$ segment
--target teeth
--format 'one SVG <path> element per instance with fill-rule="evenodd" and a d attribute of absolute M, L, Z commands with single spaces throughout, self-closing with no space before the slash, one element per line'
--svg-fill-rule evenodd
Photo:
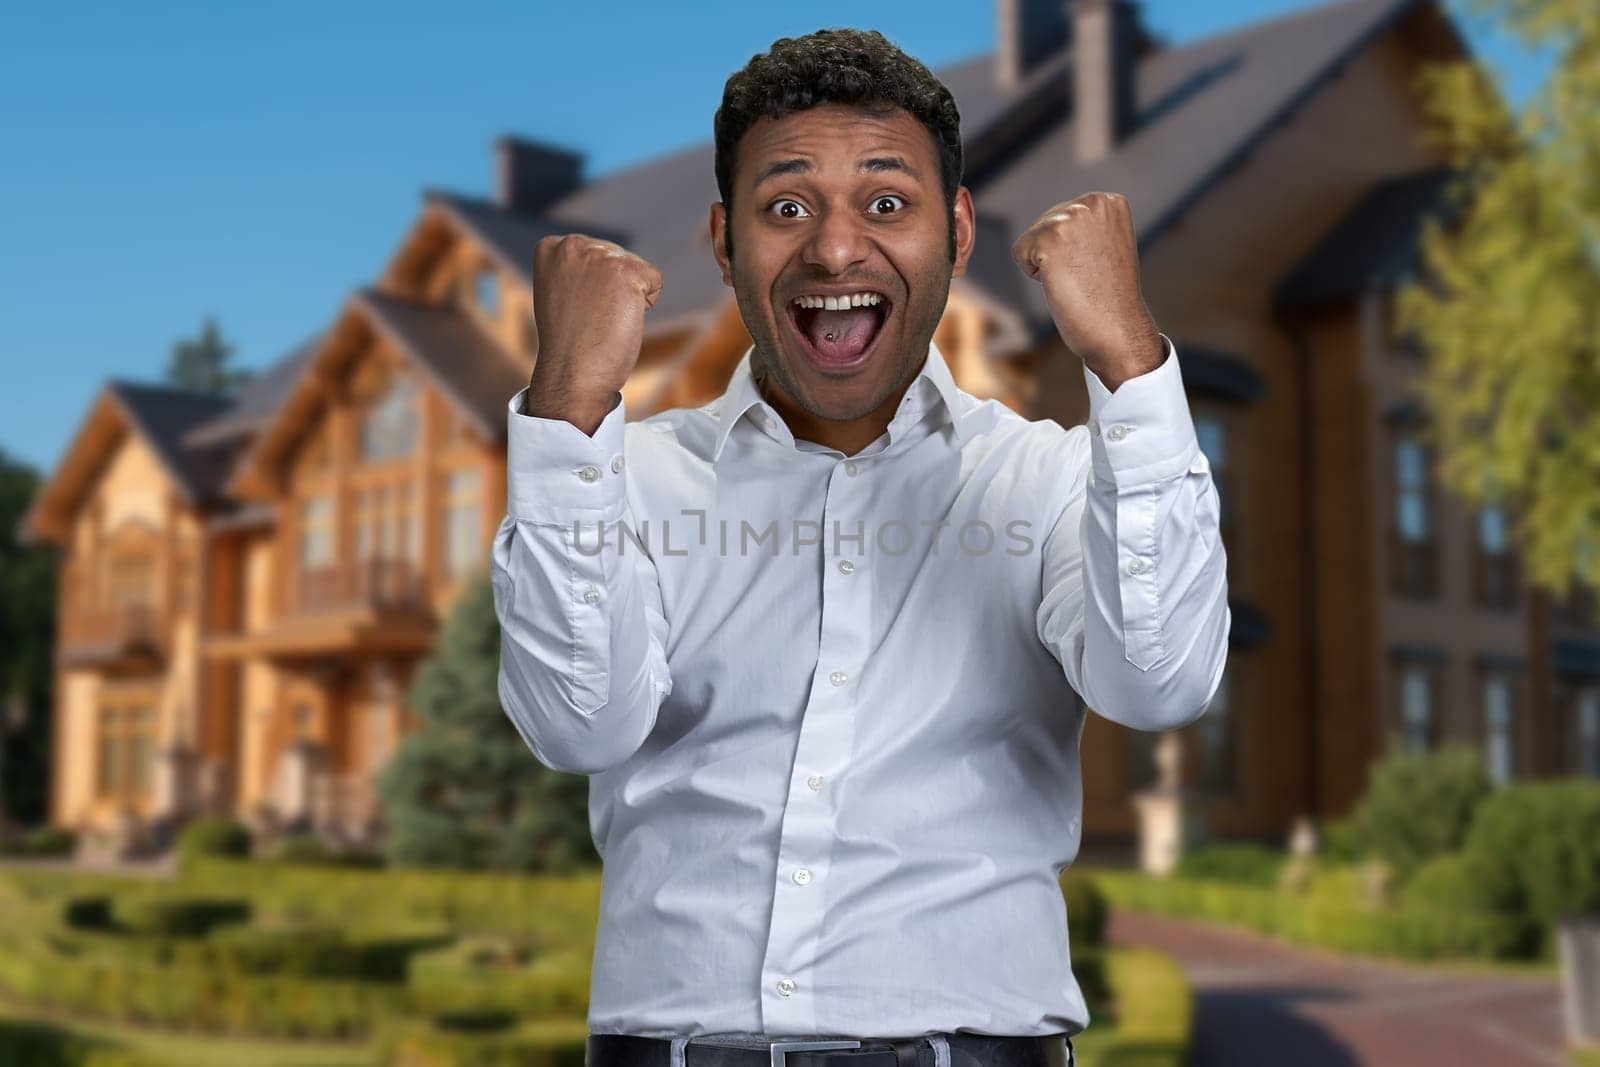
<path fill-rule="evenodd" d="M 834 310 L 864 306 L 878 306 L 882 301 L 882 297 L 875 293 L 858 293 L 838 297 L 828 296 L 802 296 L 795 299 L 795 304 L 801 307 Z"/>

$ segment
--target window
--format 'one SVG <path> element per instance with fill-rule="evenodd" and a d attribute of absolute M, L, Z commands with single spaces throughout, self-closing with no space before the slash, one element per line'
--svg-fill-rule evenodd
<path fill-rule="evenodd" d="M 302 570 L 307 571 L 332 565 L 334 557 L 333 499 L 328 496 L 306 499 L 302 504 L 300 558 Z"/>
<path fill-rule="evenodd" d="M 401 376 L 394 379 L 384 394 L 369 408 L 362 421 L 360 449 L 362 457 L 369 462 L 380 462 L 406 458 L 414 453 L 419 423 L 416 385 L 409 377 Z"/>
<path fill-rule="evenodd" d="M 1497 504 L 1489 504 L 1480 509 L 1478 519 L 1478 542 L 1481 550 L 1490 555 L 1498 555 L 1507 551 L 1508 547 L 1505 525 L 1504 510 Z"/>
<path fill-rule="evenodd" d="M 1414 438 L 1402 438 L 1395 445 L 1396 524 L 1401 539 L 1409 543 L 1424 543 L 1430 538 L 1427 490 L 1426 459 L 1424 449 Z"/>
<path fill-rule="evenodd" d="M 1231 793 L 1235 787 L 1234 758 L 1236 749 L 1230 679 L 1233 672 L 1233 665 L 1230 661 L 1224 668 L 1217 691 L 1211 703 L 1195 725 L 1201 775 L 1205 787 L 1217 793 Z"/>
<path fill-rule="evenodd" d="M 473 297 L 478 308 L 486 316 L 493 318 L 497 317 L 500 309 L 498 280 L 492 268 L 482 267 L 474 274 L 472 279 Z"/>
<path fill-rule="evenodd" d="M 1589 776 L 1600 776 L 1600 687 L 1591 685 L 1582 690 L 1578 698 L 1576 717 L 1576 725 L 1579 773 Z"/>
<path fill-rule="evenodd" d="M 1517 606 L 1519 581 L 1515 554 L 1509 540 L 1505 510 L 1499 503 L 1490 503 L 1478 510 L 1473 580 L 1475 600 L 1482 606 L 1500 610 L 1511 610 Z"/>
<path fill-rule="evenodd" d="M 129 803 L 148 796 L 152 791 L 156 716 L 153 704 L 147 700 L 103 705 L 99 711 L 96 769 L 95 773 L 97 792 L 101 798 L 118 800 Z"/>
<path fill-rule="evenodd" d="M 112 557 L 107 564 L 107 596 L 110 606 L 116 609 L 138 609 L 149 608 L 154 604 L 156 587 L 154 559 L 149 554 Z"/>
<path fill-rule="evenodd" d="M 1392 462 L 1393 495 L 1389 547 L 1392 588 L 1400 595 L 1414 597 L 1430 597 L 1436 594 L 1438 586 L 1438 556 L 1433 527 L 1432 492 L 1428 449 L 1414 436 L 1408 433 L 1394 439 Z"/>
<path fill-rule="evenodd" d="M 1434 740 L 1434 698 L 1432 672 L 1426 665 L 1408 664 L 1400 669 L 1400 717 L 1403 740 L 1409 751 L 1425 751 L 1431 748 Z"/>
<path fill-rule="evenodd" d="M 1513 740 L 1512 736 L 1513 698 L 1512 678 L 1503 672 L 1495 672 L 1484 677 L 1482 694 L 1484 723 L 1484 759 L 1490 779 L 1497 784 L 1504 784 L 1510 780 L 1514 766 Z"/>
<path fill-rule="evenodd" d="M 480 562 L 484 546 L 479 544 L 480 494 L 480 472 L 475 468 L 449 472 L 446 481 L 444 551 L 447 574 L 452 578 L 460 576 L 476 568 Z"/>

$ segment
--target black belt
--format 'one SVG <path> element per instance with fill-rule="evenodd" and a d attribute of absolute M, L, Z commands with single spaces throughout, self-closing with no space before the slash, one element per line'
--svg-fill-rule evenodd
<path fill-rule="evenodd" d="M 691 1039 L 684 1047 L 683 1067 L 937 1067 L 934 1045 L 927 1034 L 903 1038 L 837 1038 L 810 1040 L 778 1039 L 765 1046 L 720 1044 L 715 1037 Z M 1076 1067 L 1071 1039 L 1064 1034 L 1023 1037 L 977 1034 L 957 1031 L 941 1033 L 950 1049 L 950 1067 Z M 589 1033 L 586 1046 L 585 1067 L 671 1067 L 671 1039 L 633 1035 Z"/>

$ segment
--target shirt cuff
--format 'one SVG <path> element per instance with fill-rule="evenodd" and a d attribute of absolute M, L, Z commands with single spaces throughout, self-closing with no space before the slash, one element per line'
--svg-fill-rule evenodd
<path fill-rule="evenodd" d="M 1198 445 L 1175 347 L 1168 335 L 1161 334 L 1167 354 L 1159 367 L 1124 381 L 1113 392 L 1086 363 L 1083 367 L 1088 391 L 1091 464 L 1096 478 L 1119 489 L 1159 481 L 1188 470 Z"/>
<path fill-rule="evenodd" d="M 615 518 L 622 510 L 625 486 L 624 464 L 625 408 L 620 391 L 614 394 L 613 405 L 592 436 L 565 420 L 523 414 L 526 387 L 509 400 L 507 415 L 508 511 L 514 520 L 562 522 L 575 517 Z"/>

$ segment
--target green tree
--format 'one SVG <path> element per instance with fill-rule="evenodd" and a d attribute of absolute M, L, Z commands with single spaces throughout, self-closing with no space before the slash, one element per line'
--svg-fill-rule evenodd
<path fill-rule="evenodd" d="M 1492 14 L 1529 46 L 1547 50 L 1555 62 L 1549 79 L 1521 115 L 1512 114 L 1477 61 L 1432 65 L 1419 78 L 1430 117 L 1429 139 L 1445 147 L 1458 174 L 1449 211 L 1424 225 L 1420 270 L 1397 294 L 1396 327 L 1419 343 L 1427 365 L 1418 383 L 1445 487 L 1475 505 L 1503 502 L 1532 582 L 1563 596 L 1573 580 L 1600 586 L 1600 440 L 1600 202 L 1600 9 L 1590 0 L 1468 0 L 1473 11 Z"/>
<path fill-rule="evenodd" d="M 50 545 L 22 545 L 18 536 L 21 520 L 39 489 L 38 472 L 0 453 L 0 790 L 0 812 L 19 823 L 38 824 L 46 818 L 52 678 L 52 648 L 55 624 L 56 554 Z"/>
<path fill-rule="evenodd" d="M 249 373 L 230 368 L 229 364 L 235 349 L 224 340 L 214 319 L 207 315 L 198 337 L 181 339 L 174 344 L 166 372 L 166 379 L 172 384 L 191 389 L 214 391 L 231 391 L 248 379 Z"/>
<path fill-rule="evenodd" d="M 442 630 L 433 655 L 421 665 L 408 693 L 408 704 L 421 723 L 405 737 L 376 781 L 385 829 L 382 848 L 393 865 L 532 871 L 565 871 L 599 864 L 588 827 L 588 777 L 553 772 L 537 761 L 498 702 L 500 631 L 489 581 L 480 579 L 462 594 Z"/>

